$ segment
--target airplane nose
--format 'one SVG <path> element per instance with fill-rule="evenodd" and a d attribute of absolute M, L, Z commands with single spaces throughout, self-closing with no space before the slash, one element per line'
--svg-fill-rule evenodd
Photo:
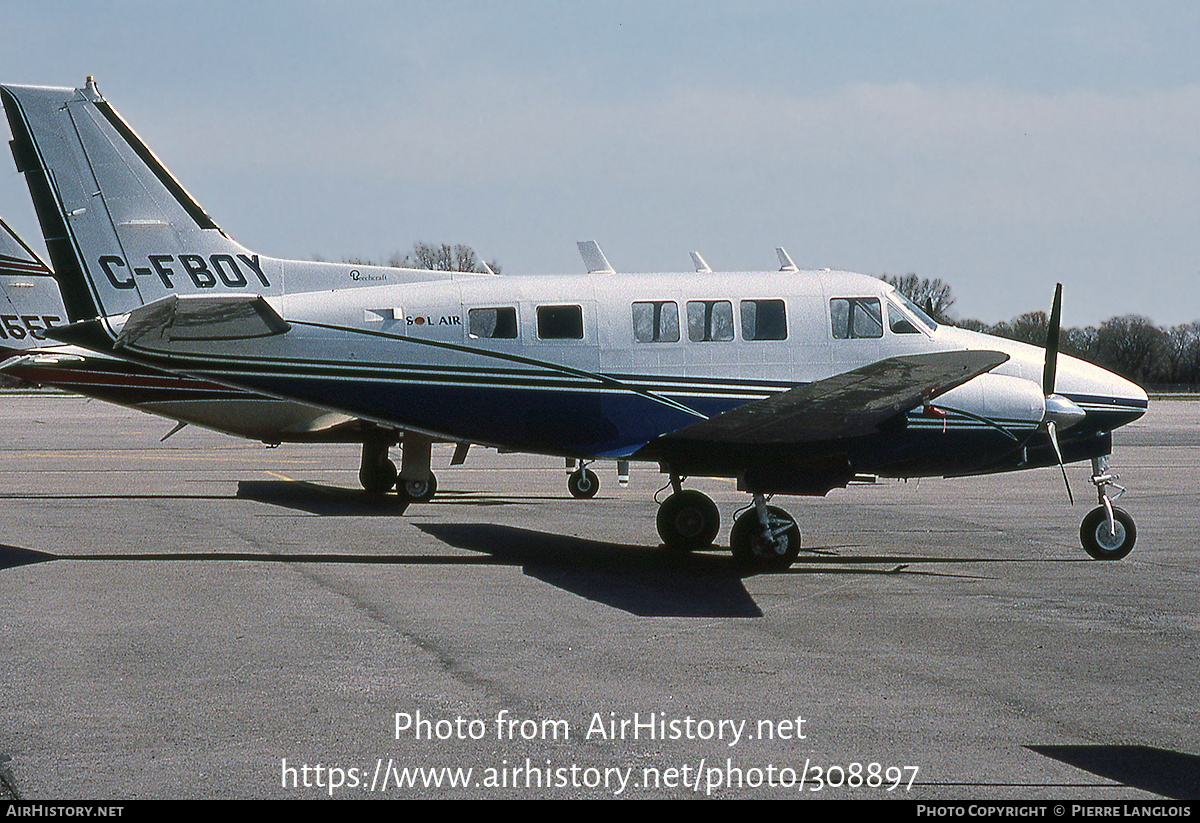
<path fill-rule="evenodd" d="M 1086 413 L 1082 408 L 1068 398 L 1058 394 L 1050 394 L 1045 399 L 1045 409 L 1042 423 L 1053 422 L 1058 430 L 1064 431 L 1081 422 L 1085 419 Z"/>

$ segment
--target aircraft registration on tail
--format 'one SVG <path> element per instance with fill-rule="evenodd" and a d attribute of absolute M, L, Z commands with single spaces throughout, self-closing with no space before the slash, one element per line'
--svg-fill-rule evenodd
<path fill-rule="evenodd" d="M 1146 392 L 1113 373 L 1057 352 L 1060 292 L 1056 292 L 1046 350 L 938 324 L 889 285 L 875 278 L 844 272 L 800 270 L 783 254 L 780 272 L 714 272 L 695 254 L 696 271 L 677 274 L 618 274 L 590 244 L 582 246 L 589 275 L 503 276 L 274 259 L 244 248 L 219 229 L 88 80 L 83 89 L 0 86 L 18 170 L 25 174 L 72 323 L 47 332 L 56 339 L 176 374 L 323 409 L 428 437 L 582 460 L 611 459 L 657 463 L 673 491 L 658 508 L 657 532 L 667 546 L 684 552 L 709 547 L 720 532 L 719 510 L 708 496 L 683 486 L 688 477 L 734 477 L 753 502 L 731 527 L 730 546 L 736 562 L 750 571 L 787 569 L 800 551 L 800 530 L 791 515 L 767 502 L 771 495 L 823 495 L 864 473 L 900 478 L 994 473 L 1091 460 L 1099 504 L 1080 527 L 1083 546 L 1096 559 L 1124 558 L 1137 538 L 1133 519 L 1111 503 L 1121 490 L 1108 466 L 1113 430 L 1145 414 Z"/>

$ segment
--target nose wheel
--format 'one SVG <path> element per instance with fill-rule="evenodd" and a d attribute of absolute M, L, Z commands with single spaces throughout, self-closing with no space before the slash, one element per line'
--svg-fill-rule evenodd
<path fill-rule="evenodd" d="M 1120 477 L 1110 471 L 1108 457 L 1104 456 L 1092 459 L 1093 473 L 1091 481 L 1097 488 L 1100 505 L 1091 511 L 1083 520 L 1080 531 L 1081 545 L 1090 556 L 1098 560 L 1119 560 L 1128 555 L 1134 546 L 1137 534 L 1133 518 L 1121 508 L 1113 506 L 1112 501 L 1118 498 L 1125 492 L 1125 488 L 1113 482 Z M 1114 496 L 1109 494 L 1109 487 L 1118 490 Z"/>
<path fill-rule="evenodd" d="M 1093 510 L 1084 518 L 1080 531 L 1081 544 L 1090 556 L 1098 560 L 1116 560 L 1124 558 L 1132 550 L 1136 537 L 1136 529 L 1133 519 L 1122 508 L 1111 507 L 1111 523 L 1108 509 L 1101 505 Z"/>

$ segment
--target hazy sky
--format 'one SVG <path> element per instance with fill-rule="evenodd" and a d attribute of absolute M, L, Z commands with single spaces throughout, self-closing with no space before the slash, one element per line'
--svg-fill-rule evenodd
<path fill-rule="evenodd" d="M 688 271 L 694 248 L 717 270 L 776 269 L 775 245 L 785 246 L 800 266 L 942 278 L 954 288 L 957 314 L 993 322 L 1049 306 L 1055 281 L 1065 283 L 1064 324 L 1083 325 L 1134 312 L 1166 326 L 1200 319 L 1200 6 L 1193 2 L 981 2 L 699 2 L 452 2 L 269 2 L 262 0 L 179 2 L 0 0 L 0 82 L 75 87 L 94 74 L 102 92 L 224 229 L 255 252 L 278 257 L 386 257 L 419 241 L 467 243 L 511 273 L 583 272 L 574 242 L 595 238 L 618 271 Z M 6 156 L 0 159 L 0 214 L 41 249 L 25 185 Z"/>

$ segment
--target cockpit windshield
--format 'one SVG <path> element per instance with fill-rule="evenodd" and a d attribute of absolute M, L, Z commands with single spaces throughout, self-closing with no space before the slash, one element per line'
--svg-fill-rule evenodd
<path fill-rule="evenodd" d="M 917 305 L 898 290 L 894 290 L 891 295 L 894 300 L 899 303 L 912 315 L 930 332 L 935 330 L 939 324 L 930 317 Z"/>

